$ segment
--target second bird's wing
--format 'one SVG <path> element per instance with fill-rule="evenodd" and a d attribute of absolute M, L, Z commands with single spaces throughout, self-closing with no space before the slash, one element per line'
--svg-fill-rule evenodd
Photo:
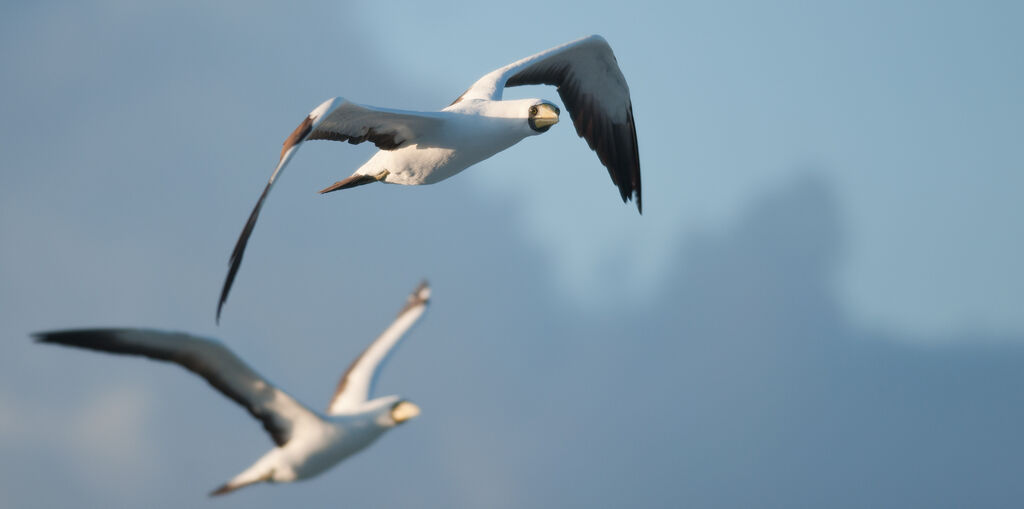
<path fill-rule="evenodd" d="M 430 289 L 426 282 L 422 282 L 412 293 L 395 320 L 378 338 L 374 340 L 350 366 L 341 379 L 328 407 L 327 414 L 332 415 L 353 411 L 368 400 L 376 380 L 386 360 L 407 332 L 423 314 L 430 299 Z"/>
<path fill-rule="evenodd" d="M 185 334 L 145 329 L 79 329 L 45 332 L 34 334 L 37 341 L 121 354 L 138 355 L 178 364 L 202 377 L 216 389 L 243 407 L 259 420 L 278 446 L 283 446 L 298 428 L 320 422 L 320 417 L 258 374 L 220 342 Z"/>

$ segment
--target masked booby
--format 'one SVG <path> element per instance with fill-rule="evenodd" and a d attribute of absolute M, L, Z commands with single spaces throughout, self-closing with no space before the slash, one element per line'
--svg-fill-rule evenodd
<path fill-rule="evenodd" d="M 34 335 L 37 341 L 122 354 L 147 356 L 152 359 L 176 363 L 202 377 L 215 388 L 250 412 L 269 433 L 276 446 L 245 470 L 212 492 L 211 496 L 224 494 L 254 483 L 267 482 L 290 482 L 315 476 L 369 445 L 387 431 L 419 415 L 421 409 L 413 403 L 394 395 L 369 399 L 374 383 L 385 360 L 424 312 L 430 296 L 429 287 L 424 282 L 410 296 L 394 322 L 353 362 L 341 379 L 324 416 L 305 406 L 258 374 L 223 344 L 215 340 L 178 333 L 144 329 L 86 329 L 42 332 Z"/>
<path fill-rule="evenodd" d="M 550 101 L 539 99 L 501 100 L 504 87 L 539 84 L 554 85 L 575 126 L 577 134 L 585 139 L 608 171 L 624 202 L 635 197 L 638 209 L 642 212 L 640 165 L 629 89 L 610 46 L 602 36 L 592 35 L 530 56 L 484 75 L 448 106 L 437 112 L 406 111 L 355 104 L 341 97 L 327 100 L 314 109 L 285 140 L 277 165 L 243 228 L 229 260 L 229 268 L 218 303 L 217 322 L 240 266 L 246 246 L 265 199 L 276 180 L 305 140 L 347 141 L 352 144 L 371 142 L 380 150 L 350 176 L 319 191 L 323 193 L 379 182 L 407 185 L 423 185 L 439 182 L 514 145 L 526 137 L 544 133 L 559 121 L 560 109 Z"/>

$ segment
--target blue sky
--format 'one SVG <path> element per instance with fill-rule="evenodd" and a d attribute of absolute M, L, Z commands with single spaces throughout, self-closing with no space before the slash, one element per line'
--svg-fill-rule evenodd
<path fill-rule="evenodd" d="M 1024 338 L 1024 228 L 1018 200 L 1024 181 L 1019 136 L 1024 111 L 1019 4 L 1011 3 L 763 3 L 605 4 L 427 4 L 264 3 L 164 6 L 114 2 L 9 4 L 0 7 L 1 135 L 7 160 L 0 196 L 0 329 L 8 339 L 0 360 L 0 492 L 11 506 L 191 506 L 270 447 L 257 422 L 182 371 L 152 363 L 31 345 L 26 334 L 41 329 L 102 325 L 152 326 L 223 338 L 261 372 L 316 409 L 324 405 L 342 369 L 391 318 L 407 292 L 424 276 L 434 285 L 434 308 L 381 376 L 381 394 L 399 393 L 423 406 L 423 416 L 323 477 L 297 486 L 258 487 L 215 502 L 225 507 L 335 502 L 359 506 L 621 506 L 635 500 L 649 506 L 1011 506 L 1019 497 L 1022 410 L 1015 406 Z M 372 186 L 321 197 L 315 191 L 352 172 L 373 149 L 325 142 L 305 146 L 269 199 L 219 328 L 212 319 L 231 246 L 275 162 L 281 141 L 311 108 L 336 94 L 366 104 L 415 109 L 442 108 L 485 71 L 591 32 L 607 37 L 631 86 L 643 167 L 645 215 L 623 203 L 594 156 L 565 123 L 437 186 Z M 554 90 L 536 86 L 508 94 L 558 99 Z"/>

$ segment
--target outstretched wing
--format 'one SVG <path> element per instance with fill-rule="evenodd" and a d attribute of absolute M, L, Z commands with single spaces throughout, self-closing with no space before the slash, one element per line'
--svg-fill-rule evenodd
<path fill-rule="evenodd" d="M 427 283 L 423 282 L 413 292 L 393 323 L 372 343 L 363 352 L 350 366 L 341 379 L 329 405 L 327 413 L 333 415 L 350 412 L 356 409 L 368 400 L 377 377 L 385 361 L 406 333 L 417 321 L 424 312 L 430 297 L 430 289 Z"/>
<path fill-rule="evenodd" d="M 278 446 L 286 444 L 296 429 L 319 422 L 318 416 L 255 372 L 226 347 L 217 341 L 183 334 L 142 329 L 81 329 L 37 333 L 33 335 L 38 341 L 122 354 L 147 356 L 152 359 L 177 363 L 202 377 L 215 388 L 250 412 L 264 427 Z"/>
<path fill-rule="evenodd" d="M 543 84 L 556 86 L 560 96 L 573 121 L 578 135 L 586 140 L 590 148 L 596 152 L 602 164 L 606 167 L 624 202 L 635 196 L 638 208 L 642 213 L 641 182 L 638 147 L 629 89 L 610 46 L 600 35 L 592 35 L 556 47 L 518 61 L 487 74 L 479 80 L 456 101 L 475 98 L 501 100 L 503 87 Z"/>
<path fill-rule="evenodd" d="M 425 134 L 438 130 L 443 117 L 435 113 L 395 110 L 355 104 L 337 96 L 323 103 L 311 112 L 284 142 L 279 161 L 248 219 L 236 243 L 229 261 L 229 268 L 218 303 L 216 318 L 218 322 L 222 310 L 242 261 L 245 249 L 265 199 L 280 173 L 295 154 L 303 141 L 322 139 L 348 142 L 354 144 L 370 141 L 382 150 L 393 150 L 415 142 Z"/>

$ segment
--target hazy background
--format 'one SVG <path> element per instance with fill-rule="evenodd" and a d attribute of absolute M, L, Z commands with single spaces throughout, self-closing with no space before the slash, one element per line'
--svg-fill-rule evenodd
<path fill-rule="evenodd" d="M 207 503 L 206 493 L 246 467 L 272 445 L 256 421 L 177 366 L 31 344 L 31 331 L 84 326 L 148 326 L 220 337 L 262 373 L 314 408 L 323 409 L 345 367 L 388 322 L 423 276 L 434 285 L 434 305 L 381 376 L 379 394 L 399 393 L 422 406 L 423 416 L 321 477 L 294 485 L 253 487 L 208 503 L 222 507 L 338 506 L 355 507 L 1017 507 L 1024 498 L 1024 301 L 1021 121 L 1024 116 L 1024 10 L 1018 2 L 698 3 L 385 3 L 206 2 L 176 6 L 107 1 L 0 4 L 0 138 L 4 153 L 0 202 L 0 507 L 188 507 Z M 631 86 L 642 161 L 645 215 L 620 202 L 606 172 L 567 122 L 439 185 L 416 188 L 376 185 L 319 197 L 315 191 L 351 173 L 374 149 L 327 142 L 307 143 L 267 202 L 219 328 L 212 320 L 230 249 L 277 158 L 283 140 L 311 108 L 336 94 L 367 104 L 423 110 L 442 108 L 482 74 L 524 56 L 591 33 L 607 37 Z M 506 95 L 558 99 L 554 88 L 530 87 Z"/>

